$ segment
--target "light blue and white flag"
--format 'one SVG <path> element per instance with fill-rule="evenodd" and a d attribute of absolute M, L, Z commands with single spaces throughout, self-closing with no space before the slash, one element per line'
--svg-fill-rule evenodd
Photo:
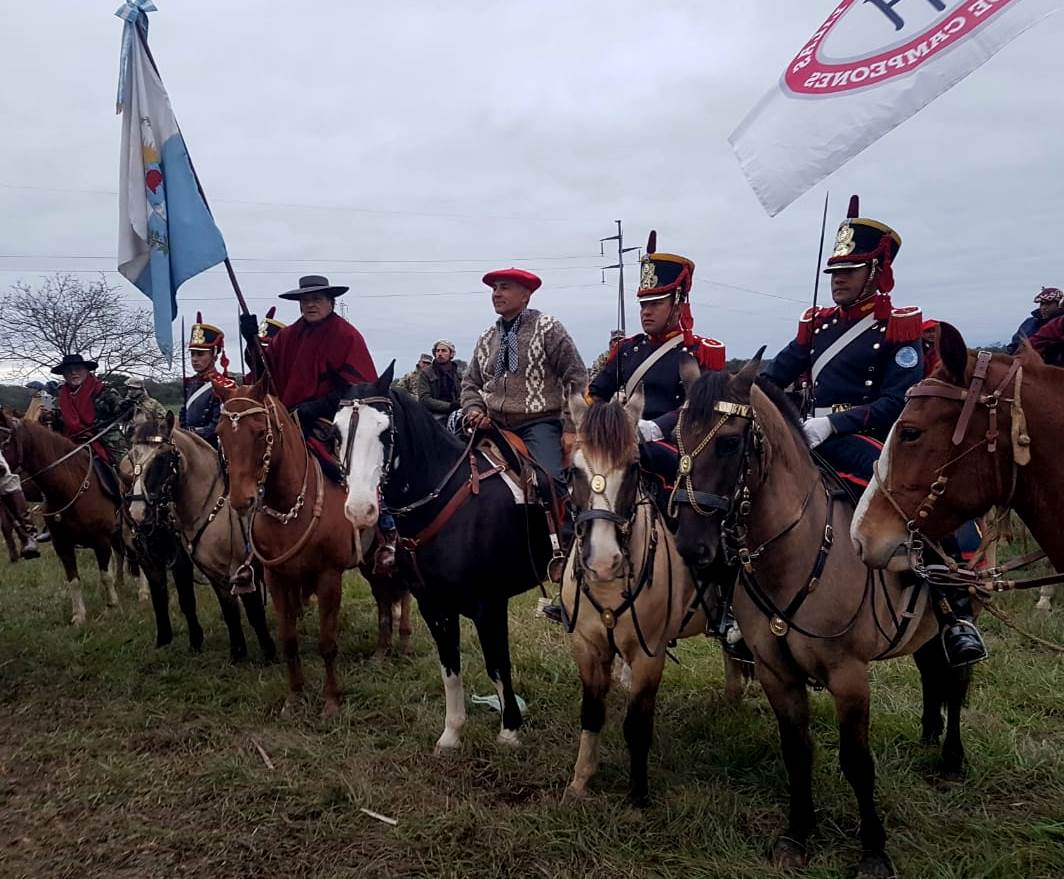
<path fill-rule="evenodd" d="M 177 314 L 176 295 L 180 284 L 227 258 L 225 243 L 200 192 L 184 141 L 165 90 L 147 51 L 147 13 L 156 9 L 151 0 L 128 0 L 115 14 L 125 21 L 118 88 L 117 111 L 123 115 L 119 199 L 118 271 L 153 301 L 155 335 L 161 351 L 169 358 L 173 353 L 172 323 Z"/>

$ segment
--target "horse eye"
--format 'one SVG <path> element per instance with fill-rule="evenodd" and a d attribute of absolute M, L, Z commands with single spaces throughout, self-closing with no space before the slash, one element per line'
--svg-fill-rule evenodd
<path fill-rule="evenodd" d="M 730 456 L 738 453 L 741 447 L 741 440 L 738 436 L 721 437 L 716 442 L 716 451 L 719 456 Z"/>
<path fill-rule="evenodd" d="M 906 443 L 916 443 L 922 435 L 922 431 L 918 429 L 910 427 L 901 428 L 899 435 L 901 442 Z"/>

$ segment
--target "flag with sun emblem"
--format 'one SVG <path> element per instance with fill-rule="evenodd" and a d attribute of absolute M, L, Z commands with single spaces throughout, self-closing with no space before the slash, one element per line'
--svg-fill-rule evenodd
<path fill-rule="evenodd" d="M 191 277 L 223 261 L 227 256 L 224 241 L 202 196 L 169 99 L 147 49 L 147 12 L 156 10 L 151 0 L 128 0 L 116 14 L 125 21 L 116 110 L 123 115 L 119 199 L 118 271 L 153 301 L 155 336 L 163 354 L 173 356 L 172 323 L 177 313 L 176 296 L 179 286 Z"/>

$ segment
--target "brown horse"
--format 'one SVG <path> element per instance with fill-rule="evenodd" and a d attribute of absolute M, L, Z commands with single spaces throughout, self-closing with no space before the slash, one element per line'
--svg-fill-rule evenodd
<path fill-rule="evenodd" d="M 316 594 L 320 619 L 319 649 L 325 665 L 323 716 L 330 717 L 338 713 L 340 693 L 335 670 L 343 572 L 361 562 L 360 536 L 344 515 L 345 492 L 326 479 L 316 458 L 308 450 L 298 423 L 279 400 L 259 385 L 217 389 L 223 404 L 218 434 L 229 468 L 228 504 L 240 515 L 248 517 L 246 526 L 253 552 L 264 567 L 264 577 L 278 617 L 280 636 L 288 670 L 289 692 L 286 708 L 296 705 L 305 685 L 295 626 L 306 600 Z"/>
<path fill-rule="evenodd" d="M 812 750 L 808 688 L 810 680 L 826 688 L 834 698 L 839 729 L 841 769 L 857 796 L 863 852 L 857 875 L 883 878 L 893 874 L 874 797 L 874 765 L 868 742 L 870 700 L 868 670 L 870 661 L 914 653 L 924 683 L 924 737 L 933 740 L 942 732 L 941 703 L 948 702 L 949 724 L 942 760 L 951 772 L 959 771 L 963 758 L 958 718 L 968 679 L 965 671 L 951 672 L 936 636 L 939 628 L 923 587 L 892 574 L 872 575 L 847 539 L 853 507 L 842 489 L 815 465 L 793 406 L 776 386 L 755 384 L 760 354 L 735 377 L 709 372 L 693 385 L 677 429 L 681 456 L 677 490 L 690 500 L 681 507 L 677 544 L 685 558 L 696 567 L 710 563 L 722 552 L 739 563 L 740 578 L 734 599 L 734 613 L 756 660 L 756 673 L 776 715 L 791 790 L 788 827 L 775 843 L 772 856 L 777 865 L 796 866 L 806 863 L 806 843 L 815 821 L 811 782 Z"/>
<path fill-rule="evenodd" d="M 629 800 L 638 806 L 648 802 L 647 764 L 653 729 L 655 704 L 670 640 L 706 634 L 706 596 L 700 594 L 650 493 L 640 476 L 637 425 L 643 410 L 643 393 L 637 390 L 624 405 L 617 401 L 588 405 L 580 394 L 571 396 L 569 406 L 577 431 L 572 481 L 577 533 L 575 546 L 568 559 L 561 587 L 561 603 L 572 637 L 569 642 L 583 683 L 579 753 L 566 797 L 583 798 L 598 767 L 600 739 L 614 656 L 620 656 L 631 670 L 630 696 L 623 728 L 631 760 Z M 727 688 L 731 699 L 741 696 L 742 682 L 738 663 L 726 659 Z"/>
<path fill-rule="evenodd" d="M 46 501 L 43 515 L 52 536 L 53 546 L 64 568 L 72 601 L 72 624 L 79 626 L 86 622 L 86 612 L 77 565 L 76 547 L 89 547 L 94 552 L 109 607 L 117 605 L 118 598 L 110 566 L 113 551 L 118 554 L 117 581 L 121 585 L 124 575 L 123 557 L 124 549 L 118 533 L 117 501 L 104 490 L 95 469 L 92 454 L 88 448 L 79 448 L 70 440 L 36 422 L 13 419 L 6 413 L 0 411 L 0 431 L 3 435 L 3 453 L 12 469 L 30 475 Z"/>
<path fill-rule="evenodd" d="M 1064 513 L 1064 466 L 1057 446 L 1064 434 L 1064 369 L 1046 365 L 1027 345 L 1019 356 L 970 352 L 959 332 L 948 324 L 940 324 L 940 365 L 931 377 L 909 390 L 908 400 L 883 449 L 877 477 L 866 490 L 853 522 L 852 537 L 867 564 L 879 568 L 905 560 L 910 533 L 915 530 L 937 541 L 964 522 L 987 513 L 992 506 L 1015 510 L 1057 571 L 1064 571 L 1064 534 L 1059 526 Z"/>

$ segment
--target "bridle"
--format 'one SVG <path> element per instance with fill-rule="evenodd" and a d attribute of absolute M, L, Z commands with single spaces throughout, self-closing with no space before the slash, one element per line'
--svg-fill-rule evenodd
<path fill-rule="evenodd" d="M 937 503 L 946 493 L 952 467 L 972 453 L 984 448 L 992 456 L 996 454 L 1000 435 L 998 427 L 998 409 L 1002 403 L 1012 407 L 1011 446 L 1012 450 L 1011 475 L 1007 493 L 1001 479 L 1001 468 L 994 466 L 998 497 L 1005 495 L 1006 499 L 1000 506 L 1007 513 L 1016 489 L 1019 468 L 1030 462 L 1030 442 L 1021 396 L 1023 372 L 1019 359 L 1015 358 L 1002 380 L 992 391 L 983 392 L 992 358 L 992 352 L 978 351 L 971 383 L 965 389 L 936 378 L 928 378 L 912 386 L 906 393 L 906 400 L 922 398 L 940 399 L 962 403 L 962 408 L 951 437 L 951 446 L 957 450 L 964 442 L 977 406 L 985 407 L 988 413 L 988 427 L 982 438 L 953 456 L 934 471 L 934 477 L 926 495 L 913 512 L 907 512 L 897 499 L 893 486 L 883 478 L 877 461 L 874 467 L 874 480 L 905 525 L 908 535 L 908 548 L 911 560 L 918 566 L 922 564 L 922 549 L 925 542 L 933 543 L 920 530 L 932 514 Z M 1011 398 L 1004 395 L 1010 384 L 1013 390 Z M 888 478 L 893 469 L 888 466 Z M 895 451 L 891 442 L 891 454 Z"/>
<path fill-rule="evenodd" d="M 668 515 L 676 517 L 678 504 L 686 502 L 699 517 L 709 518 L 719 513 L 730 514 L 734 499 L 711 493 L 695 490 L 691 475 L 695 460 L 710 444 L 729 419 L 735 417 L 753 421 L 752 407 L 748 404 L 733 403 L 725 401 L 719 401 L 714 404 L 712 411 L 722 416 L 690 452 L 686 450 L 683 438 L 683 421 L 689 405 L 686 401 L 681 408 L 676 426 L 677 448 L 679 453 L 678 472 L 668 503 Z"/>

